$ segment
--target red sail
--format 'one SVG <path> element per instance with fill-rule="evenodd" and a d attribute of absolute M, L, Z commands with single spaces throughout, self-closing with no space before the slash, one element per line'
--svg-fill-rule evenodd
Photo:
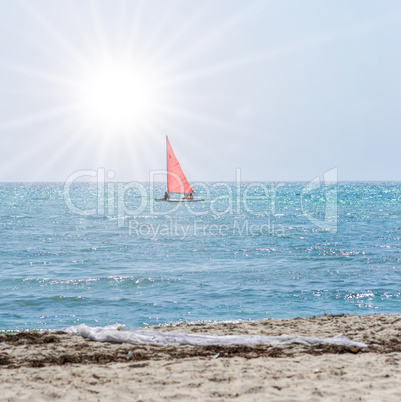
<path fill-rule="evenodd" d="M 192 193 L 193 191 L 189 184 L 183 172 L 177 159 L 174 154 L 173 150 L 167 136 L 167 166 L 168 188 L 168 193 Z"/>

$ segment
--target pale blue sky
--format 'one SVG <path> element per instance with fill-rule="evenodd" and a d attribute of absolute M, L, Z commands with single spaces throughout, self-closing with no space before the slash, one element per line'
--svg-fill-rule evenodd
<path fill-rule="evenodd" d="M 52 0 L 16 1 L 0 0 L 0 159 L 0 181 L 64 181 L 74 170 L 103 168 L 116 171 L 115 180 L 146 180 L 150 170 L 165 168 L 165 134 L 169 135 L 171 143 L 189 181 L 235 180 L 235 169 L 240 166 L 244 180 L 309 180 L 336 166 L 341 180 L 400 180 L 401 118 L 401 53 L 399 47 L 401 36 L 401 1 L 337 0 L 206 1 Z"/>

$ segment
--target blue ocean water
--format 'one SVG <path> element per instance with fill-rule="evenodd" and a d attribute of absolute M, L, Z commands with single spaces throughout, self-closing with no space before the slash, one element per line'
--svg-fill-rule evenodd
<path fill-rule="evenodd" d="M 186 204 L 155 203 L 152 198 L 164 195 L 165 185 L 159 184 L 152 188 L 145 184 L 105 184 L 75 183 L 69 189 L 60 183 L 0 183 L 0 330 L 59 328 L 76 324 L 103 325 L 119 322 L 131 328 L 182 321 L 282 318 L 341 313 L 366 314 L 385 312 L 399 314 L 401 305 L 401 183 L 346 183 L 329 187 L 322 186 L 311 189 L 304 183 L 210 183 L 194 185 L 197 195 L 205 198 L 205 202 Z"/>

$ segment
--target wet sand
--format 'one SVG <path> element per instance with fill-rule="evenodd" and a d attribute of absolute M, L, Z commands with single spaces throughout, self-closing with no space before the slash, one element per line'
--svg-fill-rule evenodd
<path fill-rule="evenodd" d="M 179 346 L 136 345 L 93 342 L 82 337 L 59 333 L 42 333 L 25 332 L 14 335 L 0 335 L 0 400 L 18 401 L 29 400 L 86 400 L 90 401 L 129 400 L 157 401 L 162 400 L 191 400 L 302 401 L 326 400 L 331 401 L 401 401 L 401 315 L 380 314 L 368 316 L 325 316 L 299 319 L 217 324 L 196 324 L 151 328 L 158 330 L 221 335 L 236 334 L 271 335 L 291 334 L 327 338 L 343 332 L 348 339 L 369 344 L 367 348 L 336 346 L 306 346 L 295 344 L 279 346 L 258 345 L 250 346 Z"/>

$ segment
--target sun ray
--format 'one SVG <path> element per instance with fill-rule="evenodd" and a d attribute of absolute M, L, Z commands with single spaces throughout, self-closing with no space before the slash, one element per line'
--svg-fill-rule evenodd
<path fill-rule="evenodd" d="M 130 58 L 116 60 L 117 69 L 111 68 L 111 77 L 107 71 L 102 71 L 113 56 L 110 49 L 98 3 L 91 1 L 92 14 L 94 18 L 95 37 L 100 44 L 98 48 L 103 49 L 96 59 L 91 60 L 64 38 L 51 23 L 34 8 L 26 4 L 26 7 L 39 23 L 42 28 L 53 35 L 56 41 L 70 56 L 69 64 L 77 60 L 85 73 L 80 77 L 66 74 L 47 73 L 22 66 L 7 66 L 22 75 L 29 76 L 49 84 L 49 93 L 65 88 L 64 93 L 68 95 L 60 98 L 58 107 L 24 116 L 17 121 L 12 120 L 3 123 L 0 129 L 12 129 L 30 124 L 37 124 L 43 121 L 70 116 L 81 120 L 81 125 L 70 134 L 71 141 L 64 143 L 65 151 L 57 150 L 37 171 L 38 178 L 66 153 L 70 152 L 77 142 L 81 142 L 80 151 L 74 153 L 75 157 L 86 152 L 85 147 L 91 143 L 96 152 L 95 160 L 99 163 L 109 158 L 110 154 L 116 151 L 134 155 L 133 162 L 152 159 L 151 144 L 160 140 L 160 131 L 183 132 L 176 123 L 176 119 L 191 121 L 205 125 L 234 130 L 234 126 L 227 123 L 223 120 L 183 107 L 186 98 L 176 94 L 176 86 L 186 81 L 192 81 L 202 75 L 214 74 L 235 67 L 235 63 L 229 62 L 222 63 L 197 71 L 192 70 L 186 76 L 174 77 L 173 72 L 163 65 L 159 65 L 160 60 L 190 30 L 192 24 L 196 24 L 209 8 L 211 3 L 199 9 L 186 24 L 173 30 L 164 40 L 160 38 L 169 21 L 169 15 L 174 13 L 174 7 L 170 7 L 169 11 L 160 22 L 159 28 L 154 31 L 153 39 L 147 37 L 146 46 L 139 45 L 140 18 L 144 3 L 136 3 L 134 15 L 138 23 L 131 29 L 130 42 L 125 46 L 131 57 L 136 53 L 140 55 L 150 68 L 156 73 L 152 78 L 158 89 L 166 90 L 166 96 L 160 92 L 158 99 L 153 99 L 148 107 L 152 112 L 154 123 L 144 110 L 140 114 L 147 115 L 138 121 L 133 130 L 146 132 L 147 141 L 140 142 L 132 133 L 128 125 L 118 126 L 124 118 L 124 114 L 131 117 L 132 111 L 127 108 L 123 114 L 120 106 L 130 102 L 123 91 L 117 93 L 114 89 L 120 85 L 116 79 L 123 75 L 124 87 L 133 71 L 124 75 L 121 68 L 128 59 L 127 67 L 131 69 Z M 245 14 L 241 12 L 216 28 L 202 35 L 195 43 L 195 50 L 187 49 L 178 57 L 177 65 L 191 59 L 197 51 L 207 48 L 211 39 L 216 35 L 221 35 L 241 20 Z M 92 98 L 86 99 L 82 95 L 76 96 L 76 91 L 86 87 L 91 78 L 100 72 L 99 76 L 89 88 Z M 120 98 L 118 108 L 113 111 L 113 105 L 109 102 L 98 105 L 103 93 L 115 99 Z M 88 119 L 88 109 L 85 109 L 85 102 L 97 108 L 94 115 Z M 143 96 L 151 86 L 148 84 L 140 89 L 142 106 Z M 96 90 L 105 78 L 109 81 L 109 87 L 101 87 L 100 92 Z M 104 119 L 109 112 L 113 113 L 108 127 Z M 134 102 L 129 105 L 134 110 L 136 106 Z M 99 127 L 94 124 L 99 117 Z M 75 113 L 80 110 L 85 112 L 83 114 Z M 64 131 L 60 124 L 58 131 Z M 130 43 L 135 45 L 130 50 Z"/>
<path fill-rule="evenodd" d="M 98 2 L 94 0 L 89 0 L 89 1 L 93 15 L 94 22 L 95 28 L 95 34 L 98 41 L 100 45 L 99 47 L 104 53 L 103 57 L 110 57 L 110 47 L 107 38 L 102 20 L 100 14 Z"/>
<path fill-rule="evenodd" d="M 0 62 L 0 68 L 14 72 L 23 76 L 35 78 L 49 84 L 55 84 L 67 87 L 75 86 L 78 84 L 76 79 L 65 74 L 59 74 L 52 72 L 39 71 L 37 68 L 33 68 L 22 65 L 14 64 L 10 63 Z"/>
<path fill-rule="evenodd" d="M 67 156 L 70 157 L 76 154 L 76 150 L 84 148 L 82 141 L 85 137 L 86 139 L 85 133 L 88 127 L 82 126 L 75 130 L 71 133 L 69 125 L 64 124 L 64 130 L 62 130 L 62 126 L 59 127 L 59 135 L 56 137 L 54 142 L 58 143 L 58 146 L 51 147 L 56 151 L 53 151 L 34 173 L 32 180 L 35 181 L 39 180 L 47 174 L 58 163 Z M 59 140 L 61 134 L 68 134 L 63 136 L 62 146 L 60 146 L 60 138 Z"/>
<path fill-rule="evenodd" d="M 124 4 L 131 4 L 129 5 L 135 4 L 135 8 L 133 14 L 133 20 L 131 24 L 131 27 L 126 37 L 125 46 L 125 51 L 123 55 L 124 58 L 132 58 L 133 54 L 132 53 L 134 48 L 136 52 L 139 46 L 138 45 L 138 38 L 141 25 L 141 21 L 143 14 L 143 9 L 145 2 L 144 0 L 139 0 L 134 3 L 128 3 L 128 1 Z"/>
<path fill-rule="evenodd" d="M 186 62 L 192 60 L 198 52 L 208 51 L 211 47 L 219 45 L 226 35 L 245 19 L 255 14 L 265 3 L 256 3 L 227 18 L 223 23 L 199 36 L 190 49 L 186 48 L 174 58 L 158 65 L 178 41 L 191 30 L 191 25 L 196 24 L 207 11 L 207 5 L 197 11 L 189 21 L 171 32 L 164 40 L 160 40 L 160 35 L 166 28 L 172 9 L 167 12 L 152 36 L 147 38 L 146 46 L 136 47 L 150 68 L 157 72 L 153 78 L 162 94 L 150 102 L 152 113 L 136 122 L 135 126 L 124 124 L 118 127 L 125 117 L 131 119 L 135 104 L 128 100 L 125 89 L 120 92 L 115 91 L 116 86 L 126 87 L 133 73 L 130 59 L 115 59 L 117 68 L 112 67 L 110 74 L 101 70 L 114 57 L 110 51 L 99 4 L 91 1 L 91 7 L 94 18 L 95 35 L 103 51 L 97 60 L 85 60 L 83 69 L 88 74 L 81 77 L 43 72 L 28 68 L 14 66 L 16 71 L 21 74 L 34 77 L 48 83 L 50 88 L 68 88 L 70 95 L 60 100 L 62 106 L 46 113 L 41 112 L 23 117 L 18 123 L 12 120 L 4 123 L 2 129 L 29 124 L 69 115 L 82 119 L 82 128 L 76 131 L 88 137 L 87 145 L 92 141 L 92 148 L 96 150 L 95 160 L 99 163 L 103 160 L 115 160 L 110 156 L 114 153 L 135 154 L 135 160 L 151 160 L 152 156 L 149 146 L 152 142 L 160 141 L 160 130 L 167 130 L 183 136 L 184 144 L 188 142 L 183 129 L 178 125 L 176 121 L 197 123 L 205 127 L 219 128 L 226 132 L 236 132 L 243 129 L 237 124 L 204 112 L 199 112 L 193 107 L 188 107 L 188 103 L 196 104 L 208 102 L 207 95 L 190 94 L 179 89 L 184 83 L 196 82 L 199 78 L 222 74 L 230 70 L 242 68 L 248 64 L 271 58 L 281 57 L 308 47 L 318 46 L 323 38 L 314 38 L 290 44 L 288 46 L 247 55 L 241 58 L 217 61 L 198 69 L 180 69 Z M 87 103 L 97 105 L 103 93 L 112 94 L 113 99 L 120 98 L 120 103 L 114 111 L 112 102 L 107 101 L 99 106 L 94 115 L 88 120 L 88 111 L 85 107 L 85 97 L 73 95 L 74 91 L 81 89 L 100 71 L 99 77 L 89 89 L 93 96 Z M 63 153 L 59 151 L 45 164 L 38 174 L 47 169 Z M 132 133 L 141 131 L 146 132 L 147 141 L 140 142 Z M 54 28 L 43 22 L 44 16 L 38 19 L 45 30 L 54 32 Z M 104 79 L 109 80 L 110 86 L 100 86 L 100 93 L 96 89 Z M 323 40 L 334 40 L 342 34 L 335 33 L 333 37 L 327 37 Z M 127 73 L 123 73 L 121 66 L 127 61 Z M 104 118 L 107 113 L 112 113 L 109 123 Z M 78 136 L 66 146 L 69 150 Z M 150 115 L 158 117 L 150 124 Z M 116 77 L 124 76 L 119 85 Z M 79 110 L 85 110 L 81 115 L 75 113 Z M 78 47 L 74 53 L 76 58 L 79 53 Z M 65 42 L 63 47 L 72 50 Z M 145 86 L 139 92 L 144 94 Z M 136 4 L 136 12 L 141 5 Z M 62 40 L 62 36 L 58 34 L 58 40 Z M 99 117 L 99 125 L 94 124 Z M 71 103 L 65 104 L 67 98 Z M 134 34 L 135 40 L 140 38 Z M 81 154 L 86 154 L 83 148 Z M 231 100 L 227 97 L 224 102 Z M 203 144 L 200 140 L 198 146 Z"/>
<path fill-rule="evenodd" d="M 0 131 L 13 130 L 18 128 L 25 127 L 30 125 L 61 118 L 67 115 L 76 110 L 76 105 L 64 105 L 58 107 L 48 108 L 44 111 L 36 112 L 23 116 L 0 123 Z"/>
<path fill-rule="evenodd" d="M 155 65 L 152 60 L 152 56 L 157 48 L 160 47 L 160 43 L 165 41 L 165 32 L 168 31 L 168 25 L 174 16 L 176 9 L 172 3 L 171 3 L 165 13 L 161 13 L 161 19 L 157 23 L 157 24 L 151 32 L 146 38 L 146 42 L 142 44 L 140 48 L 142 52 L 140 56 L 148 60 L 149 64 Z M 132 52 L 130 53 L 131 57 L 136 55 Z M 139 47 L 135 47 L 137 48 L 131 48 L 136 51 L 137 51 Z M 177 3 L 177 0 L 174 1 Z"/>
<path fill-rule="evenodd" d="M 81 52 L 59 33 L 57 29 L 53 27 L 51 23 L 30 3 L 23 1 L 24 8 L 38 21 L 43 29 L 50 34 L 52 38 L 56 40 L 59 45 L 69 54 L 72 59 L 84 66 L 87 65 L 87 61 Z"/>
<path fill-rule="evenodd" d="M 31 145 L 24 151 L 22 150 L 14 155 L 13 160 L 5 165 L 2 165 L 0 170 L 3 175 L 7 176 L 15 169 L 28 164 L 31 166 L 28 173 L 29 179 L 35 181 L 40 178 L 37 173 L 38 169 L 41 170 L 35 163 L 29 164 L 30 159 L 33 163 L 37 154 L 46 153 L 47 156 L 46 161 L 50 159 L 48 150 L 50 149 L 60 151 L 60 155 L 67 153 L 63 147 L 60 147 L 60 135 L 46 135 L 46 133 L 51 133 L 51 128 L 46 132 L 41 132 L 41 137 L 46 136 L 46 141 L 33 141 Z M 76 136 L 71 134 L 67 129 L 66 131 L 69 135 L 65 137 L 65 141 L 63 144 L 68 144 L 75 141 Z"/>
<path fill-rule="evenodd" d="M 194 121 L 200 123 L 207 125 L 231 130 L 235 130 L 237 127 L 236 125 L 229 123 L 224 119 L 219 118 L 215 117 L 209 116 L 203 113 L 196 112 L 192 110 L 186 109 L 182 107 L 176 107 L 169 105 L 163 105 L 162 111 L 170 116 L 174 116 L 179 117 L 182 119 Z"/>
<path fill-rule="evenodd" d="M 133 180 L 135 177 L 135 172 L 140 172 L 139 175 L 144 174 L 140 171 L 142 170 L 145 163 L 149 163 L 149 167 L 155 161 L 154 152 L 154 146 L 155 142 L 153 140 L 155 133 L 152 126 L 148 126 L 146 129 L 147 135 L 147 141 L 142 141 L 133 137 L 132 135 L 127 135 L 125 140 L 127 153 L 128 161 L 130 161 L 129 165 L 132 166 L 132 170 L 128 175 L 127 179 Z M 147 179 L 146 175 L 143 179 Z"/>
<path fill-rule="evenodd" d="M 167 87 L 172 86 L 179 84 L 196 80 L 197 78 L 206 77 L 212 75 L 220 74 L 229 71 L 251 64 L 257 60 L 261 60 L 263 56 L 259 55 L 253 56 L 249 56 L 245 58 L 229 60 L 218 62 L 201 69 L 196 69 L 190 70 L 185 73 L 172 73 L 166 77 L 166 78 L 163 82 L 163 87 Z"/>
<path fill-rule="evenodd" d="M 315 36 L 275 48 L 261 51 L 240 58 L 228 60 L 220 61 L 201 69 L 195 69 L 189 70 L 185 73 L 179 72 L 168 74 L 163 81 L 163 86 L 168 87 L 187 82 L 194 81 L 199 78 L 223 73 L 230 70 L 242 68 L 247 65 L 254 64 L 258 62 L 277 59 L 298 52 L 324 45 L 356 35 L 360 35 L 375 29 L 380 25 L 385 25 L 401 21 L 401 16 L 397 15 L 390 15 L 383 18 L 365 21 L 357 26 L 353 25 L 318 37 Z"/>
<path fill-rule="evenodd" d="M 202 51 L 209 50 L 219 45 L 224 35 L 229 33 L 231 29 L 244 20 L 254 15 L 266 6 L 267 2 L 259 2 L 255 3 L 251 3 L 251 5 L 232 16 L 222 23 L 213 29 L 199 37 L 199 39 L 191 43 L 189 48 L 187 48 L 185 52 L 182 53 L 180 57 L 175 57 L 174 60 L 169 63 L 163 63 L 164 71 L 166 73 L 170 73 L 177 70 L 187 62 L 199 56 Z"/>
<path fill-rule="evenodd" d="M 205 141 L 203 136 L 195 136 L 189 137 L 187 131 L 183 128 L 173 123 L 174 119 L 171 115 L 167 115 L 160 118 L 160 130 L 163 134 L 160 137 L 157 142 L 160 143 L 164 138 L 164 133 L 170 133 L 175 136 L 179 137 L 179 141 L 189 145 L 196 150 L 204 155 L 204 158 L 206 159 L 211 155 L 210 148 Z"/>
<path fill-rule="evenodd" d="M 166 38 L 162 42 L 157 48 L 155 48 L 149 59 L 152 64 L 157 64 L 161 62 L 167 54 L 174 46 L 179 40 L 186 36 L 197 22 L 211 10 L 212 1 L 208 3 L 203 3 L 201 8 L 192 16 L 182 24 L 173 32 Z"/>
<path fill-rule="evenodd" d="M 13 170 L 19 168 L 25 164 L 31 159 L 34 161 L 36 154 L 39 153 L 47 148 L 49 144 L 37 143 L 35 147 L 30 147 L 20 150 L 13 158 L 13 159 L 6 164 L 2 164 L 0 167 L 0 172 L 1 176 L 6 177 L 12 177 Z M 24 181 L 29 180 L 29 175 L 25 175 Z M 6 179 L 2 179 L 2 181 L 9 181 Z"/>

